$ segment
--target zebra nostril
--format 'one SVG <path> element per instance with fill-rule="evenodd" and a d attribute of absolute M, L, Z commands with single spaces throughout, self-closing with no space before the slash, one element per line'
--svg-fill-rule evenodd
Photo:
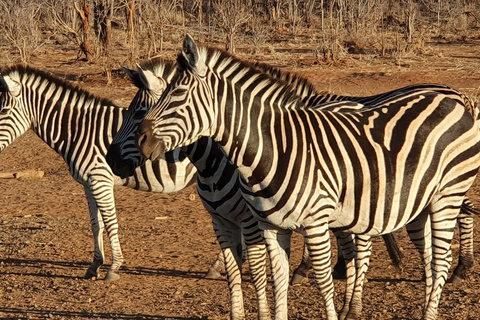
<path fill-rule="evenodd" d="M 137 133 L 135 136 L 135 143 L 137 147 L 141 149 L 143 144 L 146 142 L 147 136 L 148 135 L 144 134 Z"/>

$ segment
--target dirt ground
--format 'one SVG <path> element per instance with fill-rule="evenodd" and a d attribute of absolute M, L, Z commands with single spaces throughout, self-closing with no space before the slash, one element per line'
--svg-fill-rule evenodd
<path fill-rule="evenodd" d="M 229 319 L 229 298 L 226 280 L 206 280 L 204 275 L 219 249 L 208 214 L 204 210 L 193 186 L 177 194 L 157 194 L 135 191 L 121 187 L 114 189 L 120 226 L 120 237 L 126 261 L 116 282 L 84 280 L 83 276 L 92 258 L 93 246 L 87 204 L 82 186 L 72 179 L 63 160 L 36 136 L 30 130 L 0 154 L 0 172 L 34 169 L 46 171 L 42 179 L 0 179 L 0 319 Z M 311 80 L 319 88 L 340 94 L 369 95 L 416 83 L 431 82 L 451 85 L 477 98 L 480 85 L 480 57 L 478 53 L 480 41 L 458 44 L 428 44 L 425 55 L 397 59 L 361 56 L 354 56 L 337 65 L 317 65 L 309 52 L 293 54 L 284 53 L 252 58 L 300 73 Z M 382 241 L 375 238 L 368 280 L 365 286 L 363 319 L 420 319 L 424 288 L 419 256 L 401 229 L 397 234 L 405 257 L 405 268 L 399 273 L 392 267 Z M 108 87 L 98 67 L 75 60 L 75 53 L 47 52 L 32 60 L 33 65 L 70 80 L 100 96 L 112 98 L 121 106 L 127 106 L 136 89 L 119 73 Z M 458 286 L 446 284 L 439 309 L 440 319 L 480 319 L 480 267 L 478 261 L 480 254 L 480 223 L 477 218 L 475 229 L 475 245 L 476 263 L 467 280 Z M 289 290 L 289 313 L 291 319 L 324 319 L 323 305 L 318 291 L 311 280 L 306 284 Z M 243 287 L 248 320 L 256 318 L 255 295 L 246 264 Z M 301 238 L 295 234 L 291 263 L 293 269 L 301 258 Z M 335 280 L 337 309 L 341 306 L 344 281 Z M 468 196 L 480 207 L 480 183 L 476 183 Z M 453 245 L 455 265 L 458 257 L 458 236 Z M 110 264 L 110 252 L 105 238 L 108 260 Z M 104 276 L 108 266 L 101 269 Z"/>

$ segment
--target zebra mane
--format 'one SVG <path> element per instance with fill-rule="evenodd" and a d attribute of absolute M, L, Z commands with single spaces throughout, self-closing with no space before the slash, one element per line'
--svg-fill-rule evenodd
<path fill-rule="evenodd" d="M 254 77 L 260 81 L 265 81 L 274 86 L 282 87 L 283 91 L 282 98 L 284 104 L 290 104 L 295 103 L 300 107 L 305 106 L 301 99 L 301 97 L 297 95 L 296 89 L 294 84 L 287 82 L 288 78 L 284 77 L 277 78 L 273 75 L 263 71 L 255 64 L 240 59 L 221 49 L 210 47 L 198 47 L 200 56 L 202 56 L 209 69 L 215 72 L 217 68 L 222 69 L 226 68 L 236 70 L 230 74 L 236 74 L 243 73 L 245 78 Z M 192 68 L 192 67 L 183 55 L 179 53 L 177 60 L 180 69 L 188 70 Z"/>
<path fill-rule="evenodd" d="M 164 79 L 168 82 L 173 76 L 177 70 L 177 66 L 174 61 L 166 60 L 159 57 L 153 57 L 155 58 L 147 59 L 142 61 L 138 64 L 142 70 L 147 70 L 153 73 L 156 77 Z M 131 81 L 136 87 L 140 89 L 144 87 L 144 85 L 141 80 L 138 73 L 134 73 Z"/>
<path fill-rule="evenodd" d="M 42 71 L 33 67 L 20 64 L 8 67 L 1 70 L 0 74 L 4 76 L 17 74 L 19 79 L 23 76 L 30 77 L 38 77 L 46 80 L 50 83 L 52 83 L 59 87 L 64 88 L 68 90 L 84 96 L 86 100 L 92 100 L 102 105 L 105 105 L 118 107 L 113 101 L 107 98 L 101 98 L 69 81 L 60 78 L 44 71 Z"/>
<path fill-rule="evenodd" d="M 264 73 L 270 74 L 273 78 L 282 80 L 291 85 L 295 87 L 298 95 L 302 96 L 311 96 L 315 95 L 324 94 L 324 92 L 320 92 L 316 90 L 312 83 L 307 79 L 295 73 L 289 72 L 284 71 L 278 68 L 277 68 L 265 63 L 257 62 L 253 65 Z"/>

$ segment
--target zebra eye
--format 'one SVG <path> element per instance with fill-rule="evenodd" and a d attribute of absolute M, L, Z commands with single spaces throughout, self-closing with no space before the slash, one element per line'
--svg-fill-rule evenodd
<path fill-rule="evenodd" d="M 11 108 L 10 108 L 5 107 L 0 110 L 0 115 L 7 115 L 11 112 Z"/>
<path fill-rule="evenodd" d="M 175 88 L 177 89 L 173 90 L 171 94 L 174 96 L 179 96 L 184 95 L 187 91 L 187 89 L 185 88 Z"/>

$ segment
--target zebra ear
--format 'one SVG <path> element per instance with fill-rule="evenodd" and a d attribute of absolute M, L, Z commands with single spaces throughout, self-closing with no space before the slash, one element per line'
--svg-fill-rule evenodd
<path fill-rule="evenodd" d="M 124 66 L 122 66 L 122 69 L 132 81 L 134 80 L 136 76 L 135 71 Z"/>
<path fill-rule="evenodd" d="M 194 70 L 201 76 L 205 76 L 207 68 L 205 62 L 199 54 L 198 48 L 195 42 L 191 36 L 187 34 L 184 39 L 182 50 L 182 55 L 188 63 L 190 67 Z"/>
<path fill-rule="evenodd" d="M 4 76 L 0 75 L 0 91 L 5 92 L 11 92 L 16 96 L 20 94 L 21 88 L 20 84 L 18 81 L 14 80 L 9 76 L 8 75 Z"/>
<path fill-rule="evenodd" d="M 149 70 L 143 70 L 137 63 L 137 71 L 138 77 L 142 84 L 143 84 L 145 88 L 158 94 L 162 94 L 165 89 L 166 86 L 154 73 Z"/>

